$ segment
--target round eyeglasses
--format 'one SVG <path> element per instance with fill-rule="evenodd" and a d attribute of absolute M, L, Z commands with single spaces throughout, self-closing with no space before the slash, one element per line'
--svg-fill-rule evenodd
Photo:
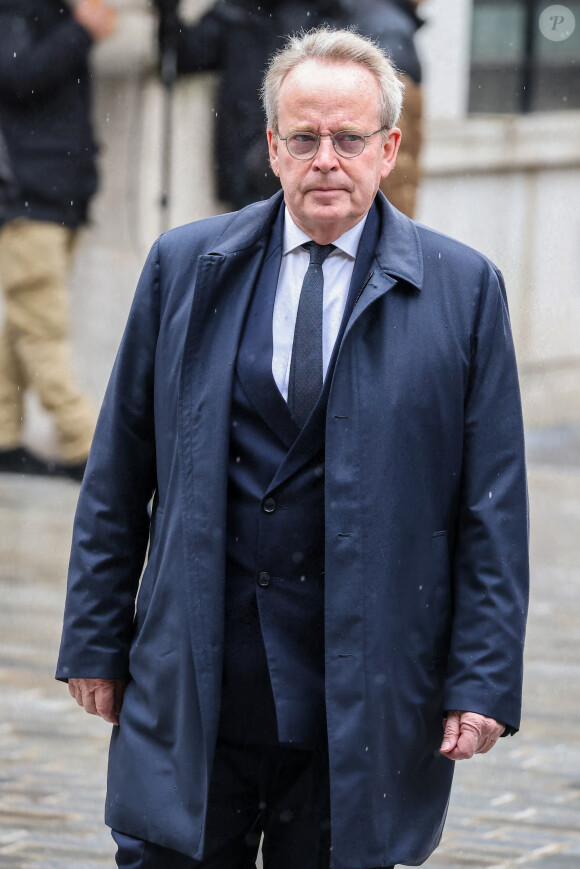
<path fill-rule="evenodd" d="M 290 155 L 297 160 L 310 160 L 318 153 L 321 137 L 330 137 L 336 152 L 339 156 L 350 159 L 360 155 L 364 150 L 367 139 L 386 129 L 385 125 L 368 135 L 355 130 L 342 130 L 335 133 L 321 134 L 305 131 L 297 131 L 290 133 L 287 137 L 277 136 L 284 142 Z"/>

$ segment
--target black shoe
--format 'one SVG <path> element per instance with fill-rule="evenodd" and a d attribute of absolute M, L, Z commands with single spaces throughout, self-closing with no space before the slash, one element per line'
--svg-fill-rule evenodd
<path fill-rule="evenodd" d="M 82 482 L 87 462 L 85 461 L 74 463 L 59 462 L 55 463 L 55 474 L 58 476 L 73 480 L 78 482 Z"/>
<path fill-rule="evenodd" d="M 7 473 L 44 476 L 52 476 L 55 472 L 55 466 L 54 462 L 48 461 L 37 456 L 24 447 L 19 447 L 7 450 L 0 450 L 0 473 Z"/>

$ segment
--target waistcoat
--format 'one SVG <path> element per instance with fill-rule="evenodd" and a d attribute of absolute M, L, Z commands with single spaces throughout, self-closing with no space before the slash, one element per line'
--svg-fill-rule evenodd
<path fill-rule="evenodd" d="M 325 733 L 324 694 L 324 435 L 327 400 L 338 348 L 348 317 L 369 273 L 380 221 L 373 205 L 363 232 L 343 319 L 320 397 L 304 428 L 298 427 L 272 376 L 272 318 L 282 251 L 283 207 L 274 226 L 247 315 L 238 352 L 232 396 L 228 490 L 226 588 L 224 658 L 220 736 L 234 742 L 271 744 L 278 742 L 308 747 L 316 743 Z"/>

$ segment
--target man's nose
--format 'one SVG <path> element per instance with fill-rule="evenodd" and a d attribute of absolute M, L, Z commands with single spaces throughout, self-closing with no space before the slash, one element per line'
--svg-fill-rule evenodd
<path fill-rule="evenodd" d="M 329 171 L 338 166 L 338 156 L 334 147 L 331 136 L 326 135 L 321 137 L 318 151 L 313 160 L 313 166 L 322 171 Z"/>

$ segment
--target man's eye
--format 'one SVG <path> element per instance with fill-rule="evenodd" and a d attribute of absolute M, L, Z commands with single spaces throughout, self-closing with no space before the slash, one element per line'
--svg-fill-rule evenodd
<path fill-rule="evenodd" d="M 307 133 L 296 133 L 291 136 L 293 141 L 299 144 L 309 144 L 313 142 L 316 138 L 313 134 Z"/>
<path fill-rule="evenodd" d="M 360 143 L 361 139 L 361 135 L 357 133 L 341 133 L 334 137 L 341 143 L 345 144 L 356 143 Z"/>

